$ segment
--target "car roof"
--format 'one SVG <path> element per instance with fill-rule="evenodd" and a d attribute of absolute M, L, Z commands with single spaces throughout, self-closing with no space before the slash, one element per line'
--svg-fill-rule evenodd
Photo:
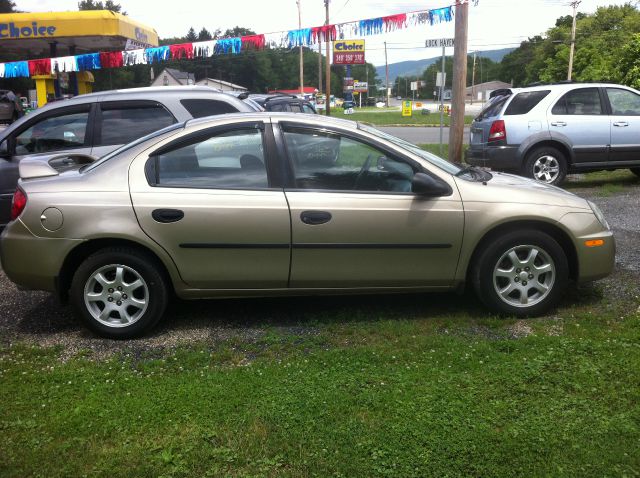
<path fill-rule="evenodd" d="M 131 94 L 142 95 L 148 94 L 152 95 L 163 94 L 175 94 L 187 92 L 216 93 L 223 93 L 223 91 L 219 89 L 207 86 L 191 85 L 186 85 L 182 86 L 165 86 L 143 87 L 119 89 L 96 92 L 76 96 L 72 99 L 81 98 L 92 98 L 105 95 L 127 95 Z"/>
<path fill-rule="evenodd" d="M 596 88 L 601 87 L 618 87 L 629 88 L 624 85 L 609 83 L 572 82 L 563 82 L 559 83 L 537 84 L 524 87 L 514 88 L 509 88 L 514 95 L 520 92 L 548 90 L 561 91 L 567 91 L 578 88 L 583 88 L 592 87 Z"/>
<path fill-rule="evenodd" d="M 232 113 L 188 120 L 185 124 L 185 128 L 211 123 L 211 124 L 242 119 L 249 121 L 261 121 L 268 117 L 278 121 L 285 121 L 289 120 L 297 122 L 310 123 L 319 126 L 331 126 L 346 129 L 357 129 L 357 122 L 340 118 L 330 117 L 319 115 L 303 115 L 298 113 L 284 112 L 257 112 L 253 113 Z"/>

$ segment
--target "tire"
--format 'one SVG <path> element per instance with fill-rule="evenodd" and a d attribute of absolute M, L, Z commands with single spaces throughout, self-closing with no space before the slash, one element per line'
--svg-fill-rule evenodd
<path fill-rule="evenodd" d="M 490 309 L 497 312 L 521 317 L 541 315 L 557 303 L 567 286 L 569 269 L 566 255 L 563 249 L 551 236 L 537 230 L 521 230 L 508 233 L 490 242 L 487 247 L 478 257 L 473 267 L 472 276 L 475 290 L 480 300 Z M 538 251 L 532 258 L 533 251 Z"/>
<path fill-rule="evenodd" d="M 90 330 L 103 337 L 115 339 L 126 339 L 138 337 L 152 329 L 162 317 L 166 308 L 168 295 L 167 284 L 155 259 L 149 255 L 134 249 L 122 247 L 112 247 L 97 251 L 82 262 L 75 273 L 71 284 L 70 297 L 73 308 L 78 316 Z"/>
<path fill-rule="evenodd" d="M 635 174 L 635 175 L 640 177 L 640 167 L 636 167 L 638 168 L 630 168 L 630 171 Z"/>
<path fill-rule="evenodd" d="M 547 184 L 556 185 L 560 185 L 565 179 L 567 172 L 567 160 L 564 154 L 557 149 L 552 147 L 539 147 L 527 154 L 522 173 L 525 176 Z"/>

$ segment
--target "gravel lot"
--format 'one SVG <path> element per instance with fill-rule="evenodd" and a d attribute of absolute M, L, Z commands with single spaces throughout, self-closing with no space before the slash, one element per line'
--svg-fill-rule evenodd
<path fill-rule="evenodd" d="M 417 310 L 436 316 L 451 313 L 451 309 L 443 309 L 442 304 L 458 303 L 461 311 L 476 315 L 479 306 L 475 299 L 467 297 L 463 300 L 452 294 L 401 295 L 365 297 L 262 299 L 173 302 L 164 321 L 151 336 L 133 341 L 118 342 L 94 337 L 76 320 L 68 307 L 59 305 L 51 294 L 41 292 L 19 291 L 0 270 L 0 344 L 4 346 L 17 342 L 36 344 L 43 346 L 61 346 L 63 358 L 73 356 L 80 352 L 90 351 L 95 359 L 101 359 L 123 351 L 135 354 L 156 354 L 195 342 L 206 343 L 213 347 L 228 340 L 255 341 L 270 330 L 301 336 L 318 333 L 315 323 L 356 316 L 365 320 L 379 315 L 381 309 L 399 317 L 415 315 Z M 608 182 L 590 179 L 572 177 L 567 185 L 570 190 L 593 201 L 600 206 L 615 233 L 618 249 L 615 274 L 595 285 L 606 298 L 628 302 L 630 307 L 637 307 L 640 279 L 640 181 L 628 176 Z M 571 293 L 571 300 L 581 301 L 582 293 Z"/>

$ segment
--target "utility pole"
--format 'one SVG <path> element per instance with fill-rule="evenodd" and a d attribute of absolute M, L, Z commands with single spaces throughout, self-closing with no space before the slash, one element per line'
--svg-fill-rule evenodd
<path fill-rule="evenodd" d="M 300 94 L 303 95 L 304 93 L 304 89 L 303 85 L 304 81 L 303 62 L 303 47 L 304 46 L 300 45 L 299 50 L 299 82 Z M 297 0 L 296 3 L 298 8 L 299 24 L 299 29 L 301 29 L 301 0 Z"/>
<path fill-rule="evenodd" d="M 328 41 L 328 38 L 325 38 L 326 42 L 326 70 L 325 74 L 326 92 L 326 111 L 325 109 L 326 116 L 330 116 L 330 107 L 331 75 L 331 71 L 330 64 L 331 66 L 330 47 L 330 41 Z M 329 0 L 325 0 L 326 20 L 325 25 L 328 26 L 329 24 Z"/>
<path fill-rule="evenodd" d="M 573 15 L 571 36 L 570 51 L 567 79 L 567 80 L 571 81 L 572 77 L 572 72 L 574 53 L 575 46 L 576 26 L 577 7 L 582 2 L 579 0 L 577 0 L 570 3 L 573 8 Z"/>
<path fill-rule="evenodd" d="M 321 35 L 319 35 L 318 38 L 318 94 L 322 94 L 323 89 L 322 88 L 323 81 L 322 80 L 322 56 Z"/>
<path fill-rule="evenodd" d="M 472 77 L 471 96 L 471 102 L 469 103 L 473 104 L 474 98 L 475 75 L 476 61 L 476 51 L 474 51 L 473 62 L 472 73 Z"/>
<path fill-rule="evenodd" d="M 387 57 L 387 44 L 385 40 L 384 44 L 385 56 L 385 101 L 387 109 L 389 106 L 389 86 L 388 88 L 389 82 L 388 62 Z"/>
<path fill-rule="evenodd" d="M 469 2 L 462 0 L 456 0 L 455 15 L 454 58 L 452 86 L 452 104 L 450 121 L 449 142 L 449 161 L 454 162 L 461 162 L 462 158 L 462 150 L 464 131 L 464 124 L 467 66 L 467 48 L 468 26 L 468 8 Z"/>
<path fill-rule="evenodd" d="M 367 93 L 366 91 L 367 97 L 365 106 L 367 106 L 369 98 L 369 86 L 368 71 L 368 67 L 366 63 L 365 64 L 366 77 L 367 89 Z M 362 96 L 362 93 L 361 94 Z"/>

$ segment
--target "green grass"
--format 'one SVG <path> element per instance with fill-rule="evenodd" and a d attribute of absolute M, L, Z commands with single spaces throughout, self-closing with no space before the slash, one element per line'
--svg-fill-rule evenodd
<path fill-rule="evenodd" d="M 569 176 L 568 180 L 563 184 L 563 187 L 577 193 L 584 189 L 595 190 L 596 194 L 602 197 L 610 196 L 624 191 L 631 186 L 637 185 L 640 180 L 639 177 L 627 169 L 620 169 L 612 171 L 602 171 L 582 174 L 577 176 Z"/>
<path fill-rule="evenodd" d="M 577 289 L 553 317 L 525 321 L 499 320 L 484 313 L 475 300 L 446 295 L 238 301 L 216 302 L 217 317 L 227 320 L 260 326 L 267 331 L 253 339 L 233 338 L 140 355 L 128 353 L 124 343 L 122 354 L 105 361 L 81 356 L 62 362 L 58 350 L 14 345 L 0 350 L 0 477 L 46 476 L 173 477 L 194 476 L 381 477 L 637 476 L 640 470 L 640 320 L 637 277 L 615 302 L 602 286 Z"/>
<path fill-rule="evenodd" d="M 343 118 L 357 121 L 361 121 L 380 126 L 389 125 L 440 125 L 440 113 L 433 113 L 426 115 L 414 112 L 413 116 L 409 117 L 402 117 L 401 110 L 389 111 L 381 111 L 375 112 L 375 110 L 360 111 L 356 107 L 354 115 L 344 115 L 344 110 L 341 108 L 333 108 L 331 111 L 331 116 Z M 471 124 L 474 116 L 465 116 L 465 124 Z M 447 127 L 450 121 L 450 117 L 444 114 L 444 123 Z"/>

